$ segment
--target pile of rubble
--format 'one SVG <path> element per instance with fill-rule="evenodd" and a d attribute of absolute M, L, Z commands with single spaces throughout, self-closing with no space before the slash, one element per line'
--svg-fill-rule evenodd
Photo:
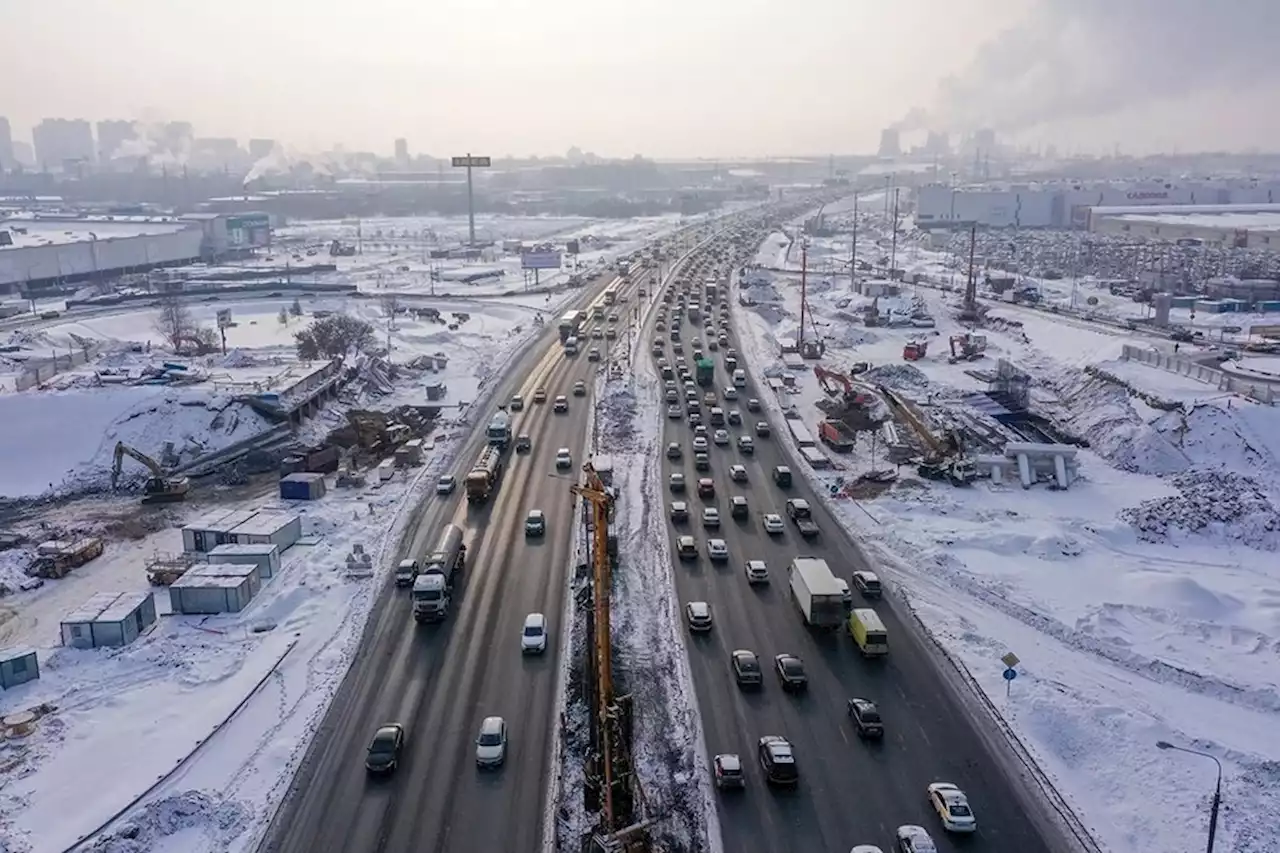
<path fill-rule="evenodd" d="M 872 368 L 864 373 L 861 378 L 867 381 L 888 386 L 897 389 L 923 389 L 929 387 L 929 381 L 924 373 L 912 365 L 904 364 L 887 363 Z"/>
<path fill-rule="evenodd" d="M 1226 471 L 1190 470 L 1170 477 L 1165 481 L 1181 490 L 1175 497 L 1147 500 L 1138 506 L 1122 510 L 1120 518 L 1133 526 L 1142 540 L 1175 544 L 1178 539 L 1192 535 L 1223 540 L 1250 548 L 1269 551 L 1280 550 L 1280 517 L 1274 504 L 1252 478 Z"/>

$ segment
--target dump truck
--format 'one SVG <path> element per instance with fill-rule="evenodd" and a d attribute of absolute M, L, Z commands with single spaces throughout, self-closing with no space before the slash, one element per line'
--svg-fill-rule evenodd
<path fill-rule="evenodd" d="M 847 428 L 839 421 L 824 420 L 819 425 L 819 437 L 821 441 L 829 446 L 838 453 L 847 453 L 852 452 L 855 446 L 854 437 L 848 433 Z"/>
<path fill-rule="evenodd" d="M 714 361 L 707 358 L 703 358 L 695 361 L 695 380 L 698 386 L 707 387 L 713 384 L 715 371 Z"/>
<path fill-rule="evenodd" d="M 466 549 L 461 528 L 451 524 L 446 524 L 435 548 L 421 561 L 422 567 L 412 583 L 412 610 L 415 621 L 419 623 L 441 621 L 446 617 L 450 608 L 454 575 L 465 566 Z"/>
<path fill-rule="evenodd" d="M 791 563 L 788 571 L 791 595 L 808 627 L 827 630 L 839 628 L 845 621 L 844 588 L 837 580 L 824 559 L 809 557 L 796 557 Z"/>
<path fill-rule="evenodd" d="M 500 410 L 493 414 L 486 430 L 486 436 L 489 445 L 497 447 L 501 453 L 505 451 L 512 441 L 512 419 L 508 412 Z"/>
<path fill-rule="evenodd" d="M 33 566 L 33 573 L 40 578 L 53 579 L 65 577 L 72 569 L 80 567 L 103 553 L 104 545 L 102 540 L 94 537 L 88 537 L 73 541 L 47 541 L 37 546 L 37 557 Z"/>
<path fill-rule="evenodd" d="M 496 446 L 487 445 L 481 452 L 473 468 L 467 475 L 465 479 L 466 498 L 469 503 L 484 503 L 496 491 L 503 471 L 501 452 Z"/>
<path fill-rule="evenodd" d="M 786 500 L 786 512 L 796 526 L 803 538 L 811 538 L 818 535 L 820 531 L 818 526 L 812 517 L 811 508 L 806 500 L 797 498 Z"/>

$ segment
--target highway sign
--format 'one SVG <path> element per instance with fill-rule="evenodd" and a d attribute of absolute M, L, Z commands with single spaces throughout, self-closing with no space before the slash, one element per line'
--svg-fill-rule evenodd
<path fill-rule="evenodd" d="M 477 156 L 468 155 L 464 156 L 455 156 L 451 158 L 451 163 L 454 168 L 486 168 L 491 167 L 491 157 L 487 156 Z"/>
<path fill-rule="evenodd" d="M 230 309 L 218 309 L 216 313 L 216 324 L 219 329 L 224 329 L 231 326 L 232 322 L 232 315 Z"/>
<path fill-rule="evenodd" d="M 1007 668 L 1011 669 L 1017 666 L 1020 660 L 1014 653 L 1010 652 L 1002 656 L 1001 661 Z"/>
<path fill-rule="evenodd" d="M 1003 676 L 1004 680 L 1011 682 L 1017 677 L 1017 671 L 1012 668 L 1008 668 L 1003 671 Z"/>

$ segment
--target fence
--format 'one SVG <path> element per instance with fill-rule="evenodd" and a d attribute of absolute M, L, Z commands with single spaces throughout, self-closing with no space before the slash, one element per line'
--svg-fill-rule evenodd
<path fill-rule="evenodd" d="M 51 358 L 41 360 L 37 363 L 28 363 L 16 377 L 15 391 L 24 391 L 43 383 L 59 373 L 84 364 L 99 355 L 100 347 L 92 345 L 79 350 L 69 350 L 66 355 L 55 352 Z"/>
<path fill-rule="evenodd" d="M 1122 359 L 1137 362 L 1186 377 L 1213 386 L 1222 391 L 1233 392 L 1267 405 L 1275 405 L 1275 388 L 1263 380 L 1253 381 L 1228 374 L 1223 371 L 1177 356 L 1131 345 L 1124 345 Z"/>

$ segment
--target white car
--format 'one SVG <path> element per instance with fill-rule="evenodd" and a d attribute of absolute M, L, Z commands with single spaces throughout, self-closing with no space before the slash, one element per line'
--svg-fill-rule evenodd
<path fill-rule="evenodd" d="M 702 436 L 696 436 L 693 440 L 693 450 L 696 452 L 706 452 L 708 448 L 708 443 L 706 438 Z"/>
<path fill-rule="evenodd" d="M 702 523 L 705 528 L 719 528 L 721 520 L 719 512 L 716 507 L 705 507 L 702 514 Z"/>
<path fill-rule="evenodd" d="M 769 583 L 769 573 L 766 563 L 762 560 L 748 560 L 745 564 L 745 573 L 749 584 L 765 584 Z"/>
<path fill-rule="evenodd" d="M 746 482 L 748 478 L 747 468 L 740 464 L 735 464 L 730 467 L 729 472 L 731 480 L 735 482 Z"/>
<path fill-rule="evenodd" d="M 850 853 L 883 853 L 883 851 L 880 847 L 873 845 L 863 845 L 859 844 L 850 849 Z"/>
<path fill-rule="evenodd" d="M 739 436 L 737 444 L 739 452 L 743 454 L 749 455 L 754 453 L 754 442 L 751 436 L 744 435 Z"/>
<path fill-rule="evenodd" d="M 736 388 L 732 387 L 726 387 L 724 390 L 723 395 L 725 399 L 730 401 L 738 399 L 738 393 Z"/>
<path fill-rule="evenodd" d="M 494 716 L 483 719 L 476 741 L 476 759 L 477 765 L 483 768 L 500 766 L 504 761 L 508 738 L 505 720 L 501 717 Z"/>
<path fill-rule="evenodd" d="M 927 789 L 929 799 L 942 822 L 944 829 L 950 832 L 965 833 L 975 832 L 977 828 L 976 819 L 962 790 L 951 782 L 937 782 L 929 785 Z"/>
<path fill-rule="evenodd" d="M 667 413 L 668 419 L 677 420 L 683 418 L 683 410 L 677 403 L 672 405 L 668 406 Z"/>
<path fill-rule="evenodd" d="M 686 604 L 686 616 L 690 631 L 703 632 L 711 630 L 713 621 L 710 605 L 706 602 L 700 601 L 694 601 Z"/>
<path fill-rule="evenodd" d="M 774 513 L 766 513 L 763 517 L 763 526 L 766 533 L 770 535 L 782 535 L 785 531 L 785 526 L 781 515 Z"/>
<path fill-rule="evenodd" d="M 730 441 L 729 433 L 724 429 L 717 429 L 713 435 L 713 440 L 716 445 L 727 445 Z"/>
<path fill-rule="evenodd" d="M 896 831 L 897 849 L 896 853 L 937 853 L 937 848 L 931 836 L 923 827 L 916 825 L 904 825 L 898 827 Z"/>
<path fill-rule="evenodd" d="M 539 654 L 545 652 L 547 645 L 546 619 L 543 613 L 529 613 L 525 619 L 521 637 L 521 647 L 522 653 L 528 653 Z"/>
<path fill-rule="evenodd" d="M 707 551 L 709 559 L 713 561 L 720 562 L 727 561 L 729 556 L 726 542 L 722 539 L 715 538 L 708 540 Z"/>
<path fill-rule="evenodd" d="M 453 475 L 445 475 L 438 478 L 436 489 L 437 494 L 442 495 L 447 495 L 452 494 L 456 487 L 456 477 Z"/>
<path fill-rule="evenodd" d="M 556 468 L 561 469 L 572 468 L 572 456 L 569 448 L 561 448 L 557 450 L 556 459 Z"/>

